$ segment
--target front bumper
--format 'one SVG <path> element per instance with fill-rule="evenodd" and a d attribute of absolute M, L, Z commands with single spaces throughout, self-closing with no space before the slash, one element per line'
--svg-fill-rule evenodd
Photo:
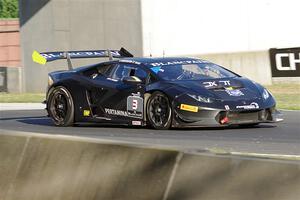
<path fill-rule="evenodd" d="M 172 126 L 175 127 L 222 127 L 234 125 L 250 124 L 267 123 L 274 123 L 278 122 L 283 121 L 282 115 L 279 111 L 274 108 L 268 108 L 256 110 L 244 110 L 240 111 L 234 110 L 224 110 L 209 108 L 205 108 L 199 107 L 198 112 L 194 112 L 184 111 L 177 108 L 174 109 L 174 114 Z"/>

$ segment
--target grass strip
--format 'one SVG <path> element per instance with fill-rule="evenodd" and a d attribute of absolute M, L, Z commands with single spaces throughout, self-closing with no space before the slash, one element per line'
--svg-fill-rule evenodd
<path fill-rule="evenodd" d="M 45 94 L 43 93 L 20 93 L 22 94 L 5 93 L 1 92 L 0 95 L 0 103 L 40 103 L 44 101 L 45 99 Z"/>

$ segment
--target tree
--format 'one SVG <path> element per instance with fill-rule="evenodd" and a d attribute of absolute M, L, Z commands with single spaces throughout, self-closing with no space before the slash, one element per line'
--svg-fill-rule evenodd
<path fill-rule="evenodd" d="M 0 18 L 18 18 L 19 14 L 18 13 L 18 0 L 0 0 Z"/>

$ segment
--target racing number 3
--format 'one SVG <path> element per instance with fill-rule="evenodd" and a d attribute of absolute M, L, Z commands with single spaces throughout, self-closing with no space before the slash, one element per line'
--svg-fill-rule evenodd
<path fill-rule="evenodd" d="M 129 96 L 127 99 L 127 112 L 129 117 L 138 118 L 143 118 L 143 98 L 142 98 L 139 96 Z"/>
<path fill-rule="evenodd" d="M 132 104 L 132 108 L 133 110 L 137 110 L 138 106 L 138 101 L 135 99 L 133 99 Z"/>

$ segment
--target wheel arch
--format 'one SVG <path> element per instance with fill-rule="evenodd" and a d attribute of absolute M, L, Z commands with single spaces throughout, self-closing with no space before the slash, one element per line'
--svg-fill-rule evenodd
<path fill-rule="evenodd" d="M 143 115 L 144 122 L 147 122 L 147 109 L 148 101 L 151 95 L 155 92 L 160 92 L 167 96 L 169 101 L 170 105 L 173 105 L 173 101 L 171 101 L 171 97 L 163 90 L 159 89 L 151 89 L 153 90 L 146 91 L 144 94 L 144 117 Z"/>
<path fill-rule="evenodd" d="M 170 115 L 171 118 L 170 123 L 172 128 L 172 124 L 173 108 L 172 99 L 171 99 L 172 97 L 165 92 L 165 91 L 157 89 L 154 89 L 146 92 L 145 91 L 144 98 L 144 119 L 147 124 L 148 124 L 148 109 L 150 97 L 151 97 L 153 93 L 158 92 L 162 94 L 167 97 L 167 99 L 169 103 L 170 108 L 171 110 L 170 109 L 171 114 Z"/>
<path fill-rule="evenodd" d="M 57 88 L 60 87 L 65 87 L 63 88 L 67 89 L 71 96 L 74 102 L 74 97 L 72 91 L 68 85 L 69 84 L 66 84 L 62 82 L 57 82 L 59 83 L 55 83 L 48 88 L 47 90 L 46 97 L 46 103 L 48 100 L 49 96 L 51 93 L 52 92 Z"/>
<path fill-rule="evenodd" d="M 70 94 L 71 97 L 73 101 L 74 111 L 74 123 L 80 121 L 80 101 L 79 96 L 82 96 L 77 94 L 81 91 L 80 90 L 78 86 L 73 84 L 66 81 L 61 81 L 56 83 L 55 83 L 49 87 L 49 88 L 47 91 L 46 98 L 46 102 L 48 102 L 49 96 L 56 88 L 61 87 L 65 88 Z M 85 92 L 81 93 L 84 95 L 85 95 Z M 48 109 L 48 106 L 45 107 Z"/>
<path fill-rule="evenodd" d="M 71 92 L 65 87 L 61 85 L 57 85 L 57 86 L 50 87 L 47 93 L 47 97 L 46 108 L 49 115 L 53 120 L 56 125 L 64 126 L 68 126 L 73 125 L 75 121 L 74 118 L 75 117 L 74 110 L 75 109 L 74 102 Z M 53 103 L 55 101 L 54 97 L 55 99 L 57 96 L 57 94 L 63 95 L 65 98 L 66 99 L 64 105 L 70 106 L 67 112 L 68 113 L 69 111 L 69 114 L 66 114 L 67 117 L 61 121 L 61 120 L 56 121 L 58 120 L 53 116 L 57 115 L 54 110 Z"/>

